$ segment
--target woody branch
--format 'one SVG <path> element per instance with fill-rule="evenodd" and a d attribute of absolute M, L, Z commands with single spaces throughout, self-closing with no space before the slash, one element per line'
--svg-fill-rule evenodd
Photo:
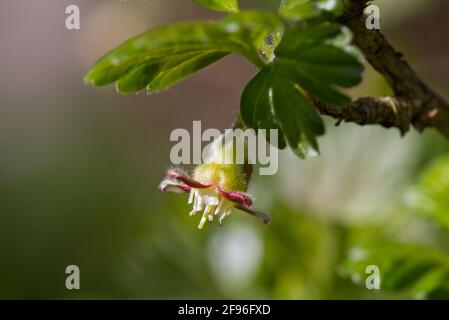
<path fill-rule="evenodd" d="M 386 127 L 397 127 L 403 134 L 408 131 L 410 124 L 420 131 L 428 127 L 436 129 L 449 138 L 449 103 L 429 88 L 417 75 L 400 52 L 396 51 L 380 31 L 375 29 L 370 30 L 365 27 L 365 18 L 363 12 L 367 5 L 368 0 L 346 0 L 343 14 L 337 18 L 338 22 L 346 26 L 352 31 L 354 44 L 358 46 L 363 53 L 366 59 L 386 80 L 393 90 L 395 96 L 375 98 L 364 97 L 354 101 L 344 109 L 337 109 L 318 101 L 314 101 L 320 113 L 331 116 L 342 121 L 354 122 L 361 125 L 370 124 L 379 124 Z"/>

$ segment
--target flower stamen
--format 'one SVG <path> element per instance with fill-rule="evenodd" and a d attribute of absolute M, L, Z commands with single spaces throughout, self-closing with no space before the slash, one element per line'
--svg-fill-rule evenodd
<path fill-rule="evenodd" d="M 213 209 L 215 209 L 215 206 L 213 206 L 207 205 L 205 209 L 202 217 L 198 226 L 198 229 L 203 229 L 205 223 Z"/>

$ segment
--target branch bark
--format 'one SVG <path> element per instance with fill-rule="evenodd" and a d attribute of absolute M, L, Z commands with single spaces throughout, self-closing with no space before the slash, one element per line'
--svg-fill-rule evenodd
<path fill-rule="evenodd" d="M 396 51 L 379 30 L 368 30 L 365 25 L 364 11 L 369 0 L 345 0 L 345 7 L 342 15 L 337 18 L 338 22 L 348 27 L 353 32 L 353 42 L 363 52 L 366 59 L 379 73 L 383 75 L 393 90 L 395 97 L 372 98 L 364 97 L 352 102 L 348 107 L 338 110 L 315 100 L 318 110 L 323 114 L 328 115 L 337 119 L 362 124 L 378 124 L 388 127 L 397 127 L 403 135 L 412 124 L 417 130 L 421 131 L 428 127 L 434 127 L 449 139 L 449 103 L 443 98 L 430 89 L 417 75 L 400 52 Z"/>
<path fill-rule="evenodd" d="M 315 105 L 321 114 L 327 115 L 340 120 L 340 121 L 353 122 L 361 125 L 374 124 L 379 124 L 386 128 L 397 127 L 403 136 L 409 129 L 410 125 L 410 120 L 412 116 L 412 109 L 419 108 L 419 101 L 415 101 L 416 105 L 411 106 L 409 100 L 405 99 L 387 96 L 378 98 L 364 97 L 358 99 L 354 101 L 348 106 L 344 108 L 338 108 L 330 106 L 318 100 L 314 100 Z"/>

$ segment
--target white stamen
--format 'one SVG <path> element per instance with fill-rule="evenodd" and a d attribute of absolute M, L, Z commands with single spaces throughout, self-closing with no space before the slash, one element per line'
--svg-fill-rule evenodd
<path fill-rule="evenodd" d="M 219 218 L 219 224 L 222 225 L 224 219 L 232 213 L 232 209 L 227 208 L 227 210 L 222 212 L 221 216 Z"/>
<path fill-rule="evenodd" d="M 195 190 L 194 193 L 193 205 L 193 209 L 189 214 L 190 216 L 194 216 L 197 212 L 202 211 L 203 206 L 203 202 L 200 195 L 199 194 L 197 190 Z"/>
<path fill-rule="evenodd" d="M 214 215 L 220 215 L 221 212 L 223 208 L 225 201 L 225 199 L 223 198 L 221 198 L 219 203 L 214 213 Z"/>
<path fill-rule="evenodd" d="M 194 200 L 195 196 L 195 192 L 196 192 L 193 188 L 190 192 L 188 202 L 188 204 L 192 204 Z"/>
<path fill-rule="evenodd" d="M 215 208 L 215 206 L 209 206 L 208 204 L 204 210 L 203 215 L 197 228 L 201 230 L 204 226 L 204 224 L 208 218 L 210 214 Z"/>

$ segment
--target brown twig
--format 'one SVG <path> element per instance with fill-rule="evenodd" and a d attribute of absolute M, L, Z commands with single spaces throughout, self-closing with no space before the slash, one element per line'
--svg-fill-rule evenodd
<path fill-rule="evenodd" d="M 366 59 L 379 73 L 383 75 L 393 90 L 395 97 L 368 98 L 364 97 L 352 102 L 347 108 L 336 109 L 316 101 L 317 108 L 323 114 L 331 116 L 337 119 L 362 124 L 379 124 L 386 127 L 397 127 L 403 135 L 412 124 L 419 132 L 428 127 L 433 127 L 449 138 L 449 103 L 428 87 L 417 75 L 400 52 L 396 51 L 379 30 L 370 30 L 366 28 L 365 23 L 364 10 L 367 5 L 368 0 L 346 0 L 344 11 L 337 21 L 347 27 L 353 32 L 353 42 L 363 53 Z"/>
<path fill-rule="evenodd" d="M 314 102 L 321 114 L 327 115 L 345 122 L 353 122 L 361 125 L 374 124 L 379 124 L 387 128 L 395 127 L 399 129 L 402 135 L 404 134 L 409 130 L 411 114 L 412 114 L 411 110 L 419 106 L 411 107 L 409 101 L 394 97 L 381 97 L 379 98 L 363 97 L 353 101 L 348 107 L 340 108 L 332 107 L 315 99 Z"/>

